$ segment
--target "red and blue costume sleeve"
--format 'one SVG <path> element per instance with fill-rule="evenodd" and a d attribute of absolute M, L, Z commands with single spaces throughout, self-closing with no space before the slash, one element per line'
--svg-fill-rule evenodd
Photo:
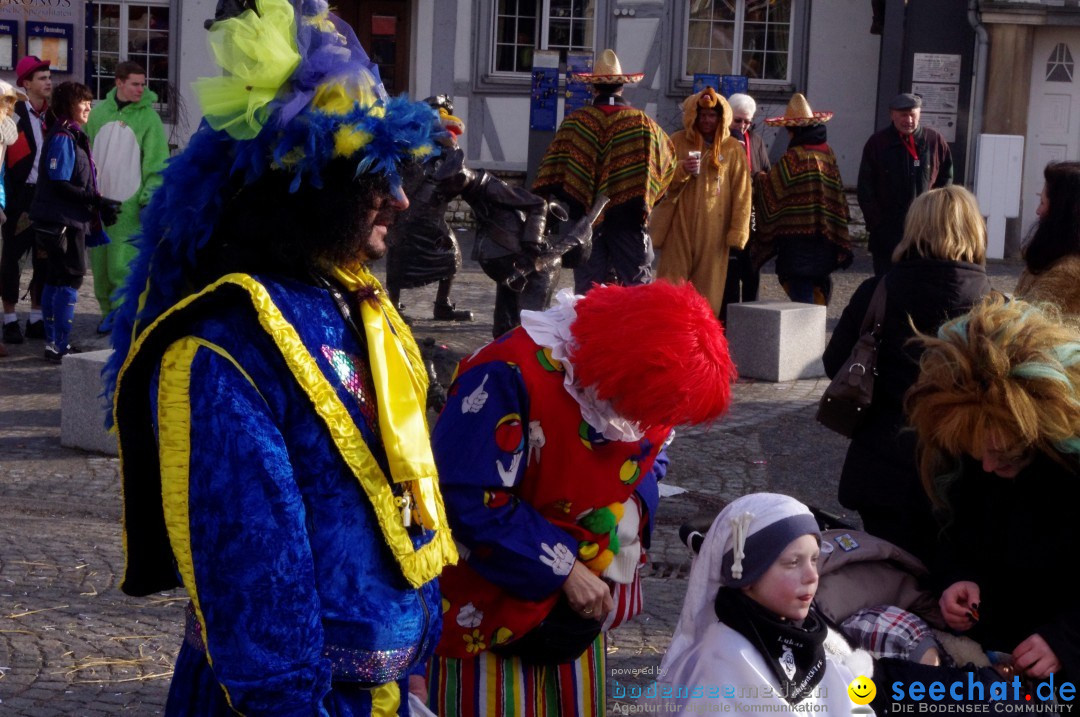
<path fill-rule="evenodd" d="M 560 589 L 573 564 L 578 542 L 566 532 L 552 524 L 516 493 L 531 455 L 528 444 L 529 398 L 518 367 L 499 361 L 478 365 L 459 376 L 433 433 L 433 447 L 447 512 L 455 539 L 468 549 L 467 562 L 478 574 L 517 598 L 539 601 Z"/>

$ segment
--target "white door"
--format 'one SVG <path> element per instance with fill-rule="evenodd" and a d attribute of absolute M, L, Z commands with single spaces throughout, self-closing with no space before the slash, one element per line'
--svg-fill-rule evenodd
<path fill-rule="evenodd" d="M 1080 58 L 1080 28 L 1053 27 L 1036 29 L 1032 61 L 1032 71 L 1022 193 L 1022 236 L 1026 237 L 1028 230 L 1037 218 L 1035 214 L 1043 184 L 1043 170 L 1048 162 L 1080 158 L 1080 81 L 1077 63 Z"/>

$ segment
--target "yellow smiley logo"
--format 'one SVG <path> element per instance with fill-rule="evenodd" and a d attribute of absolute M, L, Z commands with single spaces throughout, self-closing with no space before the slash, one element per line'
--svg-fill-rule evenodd
<path fill-rule="evenodd" d="M 861 705 L 866 705 L 870 703 L 876 695 L 876 686 L 872 680 L 864 676 L 860 675 L 849 684 L 848 689 L 849 698 L 856 704 Z"/>

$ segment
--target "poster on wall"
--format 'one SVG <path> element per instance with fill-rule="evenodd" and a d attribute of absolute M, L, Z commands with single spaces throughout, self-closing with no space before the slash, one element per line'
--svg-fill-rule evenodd
<path fill-rule="evenodd" d="M 72 73 L 74 30 L 73 24 L 29 21 L 26 24 L 27 46 L 27 53 L 48 61 L 53 72 L 66 73 Z"/>
<path fill-rule="evenodd" d="M 960 84 L 929 83 L 913 83 L 911 92 L 922 97 L 922 112 L 957 113 L 959 106 L 959 96 Z"/>
<path fill-rule="evenodd" d="M 694 73 L 693 78 L 692 93 L 695 94 L 703 90 L 707 87 L 711 87 L 717 91 L 721 91 L 720 75 L 716 74 L 702 73 Z"/>
<path fill-rule="evenodd" d="M 14 70 L 17 43 L 18 29 L 18 23 L 15 21 L 0 21 L 0 70 L 9 71 Z"/>
<path fill-rule="evenodd" d="M 741 93 L 746 94 L 748 91 L 748 77 L 740 75 L 722 75 L 721 80 L 720 92 L 725 98 L 729 98 L 732 94 Z"/>
<path fill-rule="evenodd" d="M 957 54 L 923 53 L 914 53 L 912 82 L 960 83 L 961 79 L 961 68 L 962 56 Z"/>
<path fill-rule="evenodd" d="M 931 113 L 924 110 L 921 114 L 920 125 L 930 127 L 939 132 L 948 143 L 956 142 L 957 124 L 957 114 L 953 113 Z"/>
<path fill-rule="evenodd" d="M 564 117 L 575 111 L 589 104 L 593 98 L 589 84 L 573 79 L 574 73 L 591 73 L 593 68 L 593 54 L 586 52 L 567 52 L 566 68 Z"/>
<path fill-rule="evenodd" d="M 555 51 L 536 51 L 533 58 L 532 81 L 530 97 L 530 129 L 552 131 L 556 128 L 558 101 L 558 75 L 559 53 Z"/>

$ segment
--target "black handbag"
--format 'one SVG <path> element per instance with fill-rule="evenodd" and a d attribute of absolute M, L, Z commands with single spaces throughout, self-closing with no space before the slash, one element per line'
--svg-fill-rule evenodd
<path fill-rule="evenodd" d="M 880 330 L 886 303 L 885 278 L 878 282 L 862 322 L 859 338 L 855 344 L 849 357 L 834 377 L 821 398 L 816 416 L 817 420 L 828 428 L 850 438 L 861 423 L 872 401 Z"/>
<path fill-rule="evenodd" d="M 35 232 L 36 246 L 47 254 L 64 254 L 67 249 L 67 235 L 68 227 L 65 225 L 36 222 L 32 226 Z"/>
<path fill-rule="evenodd" d="M 572 609 L 565 596 L 561 595 L 553 609 L 541 623 L 520 638 L 491 649 L 503 657 L 520 657 L 523 662 L 534 664 L 562 664 L 572 662 L 582 655 L 595 640 L 602 630 L 602 621 L 583 617 Z"/>

